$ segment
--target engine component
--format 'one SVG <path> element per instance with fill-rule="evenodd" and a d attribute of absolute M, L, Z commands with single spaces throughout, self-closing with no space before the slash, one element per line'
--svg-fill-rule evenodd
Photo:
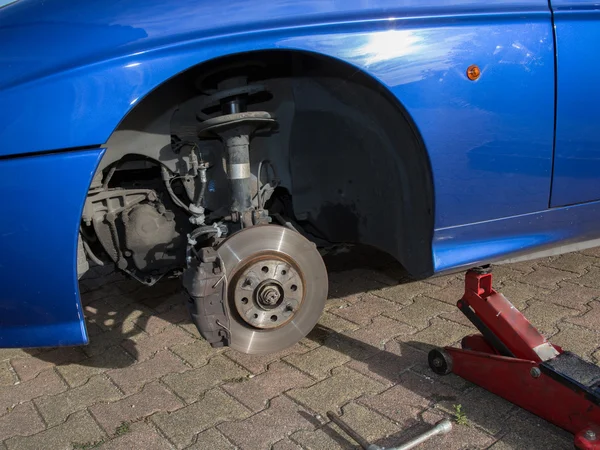
<path fill-rule="evenodd" d="M 253 214 L 249 145 L 252 136 L 259 131 L 270 131 L 276 126 L 276 122 L 270 113 L 263 111 L 247 111 L 247 100 L 249 95 L 253 95 L 267 89 L 260 85 L 248 85 L 247 77 L 239 76 L 226 79 L 218 83 L 216 92 L 207 98 L 204 107 L 211 106 L 218 102 L 221 108 L 222 115 L 205 119 L 198 127 L 197 131 L 200 138 L 210 139 L 218 138 L 223 142 L 226 151 L 227 173 L 231 190 L 231 204 L 232 220 L 241 222 L 246 227 L 260 222 L 266 216 Z"/>
<path fill-rule="evenodd" d="M 131 258 L 137 269 L 144 272 L 161 271 L 164 267 L 173 265 L 182 260 L 184 242 L 181 235 L 177 232 L 174 212 L 165 210 L 163 205 L 156 206 L 146 203 L 134 207 L 122 216 L 125 229 L 125 246 L 131 253 Z"/>
<path fill-rule="evenodd" d="M 156 192 L 151 189 L 109 189 L 88 195 L 82 217 L 83 222 L 93 226 L 98 240 L 110 258 L 116 263 L 117 267 L 144 284 L 152 285 L 168 272 L 185 264 L 185 248 L 184 233 L 177 224 L 186 223 L 185 215 L 179 210 L 171 211 L 160 201 Z"/>
<path fill-rule="evenodd" d="M 206 258 L 200 254 L 200 263 L 195 263 L 184 272 L 184 286 L 194 304 L 193 318 L 202 335 L 214 335 L 218 327 L 228 330 L 228 345 L 242 353 L 259 354 L 275 352 L 285 349 L 302 339 L 316 324 L 324 307 L 328 289 L 327 272 L 321 257 L 315 246 L 298 233 L 287 228 L 273 225 L 248 227 L 230 236 L 218 246 L 217 253 L 222 274 L 217 278 L 214 269 L 203 265 Z M 222 284 L 226 285 L 219 300 L 209 285 L 214 289 Z M 227 325 L 219 312 L 220 304 L 225 305 L 228 321 Z"/>

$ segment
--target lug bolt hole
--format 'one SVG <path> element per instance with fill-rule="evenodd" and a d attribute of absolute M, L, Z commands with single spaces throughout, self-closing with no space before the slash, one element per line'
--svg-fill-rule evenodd
<path fill-rule="evenodd" d="M 261 270 L 263 271 L 261 272 L 268 273 L 269 269 L 267 266 L 263 266 Z"/>
<path fill-rule="evenodd" d="M 282 275 L 286 275 L 287 273 L 287 271 L 286 270 L 282 270 L 281 273 Z"/>
<path fill-rule="evenodd" d="M 253 318 L 254 317 L 256 320 L 258 318 L 258 314 L 254 314 Z"/>
<path fill-rule="evenodd" d="M 291 285 L 290 289 L 292 290 L 290 291 L 296 292 L 297 290 L 297 286 L 295 285 Z"/>
<path fill-rule="evenodd" d="M 270 317 L 271 321 L 276 322 L 278 318 L 277 317 L 276 315 L 273 315 Z"/>
<path fill-rule="evenodd" d="M 241 299 L 242 304 L 247 304 L 248 302 L 248 298 L 245 297 Z"/>

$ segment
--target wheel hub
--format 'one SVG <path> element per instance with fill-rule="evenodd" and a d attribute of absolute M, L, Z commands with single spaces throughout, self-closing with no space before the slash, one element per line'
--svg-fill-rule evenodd
<path fill-rule="evenodd" d="M 300 309 L 303 300 L 304 288 L 301 274 L 293 264 L 280 255 L 273 253 L 269 255 L 263 255 L 250 261 L 239 273 L 234 280 L 234 303 L 237 311 L 243 321 L 259 329 L 270 329 L 279 327 L 289 322 Z"/>

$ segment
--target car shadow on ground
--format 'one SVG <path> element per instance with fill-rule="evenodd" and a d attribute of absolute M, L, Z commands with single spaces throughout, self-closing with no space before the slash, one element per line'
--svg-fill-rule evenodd
<path fill-rule="evenodd" d="M 398 405 L 398 409 L 415 407 L 423 410 L 440 402 L 452 405 L 459 402 L 460 397 L 471 384 L 452 374 L 448 375 L 444 380 L 431 372 L 427 365 L 427 352 L 435 347 L 430 345 L 414 341 L 400 342 L 396 340 L 389 340 L 394 346 L 393 352 L 369 344 L 318 324 L 307 337 L 315 343 L 345 354 L 361 367 L 354 367 L 363 373 L 369 372 L 370 376 L 391 387 L 399 384 L 409 392 L 404 396 L 406 404 Z M 418 420 L 412 415 L 409 419 L 398 420 L 399 432 L 372 443 L 381 447 L 400 446 L 434 426 L 417 413 Z M 306 413 L 307 419 L 345 449 L 361 448 L 330 422 L 324 425 L 315 418 Z M 439 420 L 448 415 L 448 411 L 439 410 Z M 475 417 L 472 424 L 480 425 Z M 411 404 L 416 398 L 417 404 Z"/>
<path fill-rule="evenodd" d="M 81 298 L 89 337 L 89 345 L 74 347 L 69 351 L 63 348 L 30 349 L 26 351 L 40 359 L 56 365 L 72 364 L 109 369 L 123 368 L 135 363 L 140 357 L 136 343 L 149 329 L 172 324 L 183 326 L 190 331 L 194 330 L 187 308 L 187 298 L 181 287 L 180 278 L 164 278 L 152 287 L 144 286 L 111 266 L 92 268 L 80 281 Z M 407 283 L 414 281 L 397 261 L 388 255 L 369 246 L 343 246 L 324 252 L 324 258 L 330 279 L 330 299 L 364 293 L 391 285 Z M 359 282 L 344 282 L 350 271 L 356 271 L 355 276 L 360 278 Z"/>

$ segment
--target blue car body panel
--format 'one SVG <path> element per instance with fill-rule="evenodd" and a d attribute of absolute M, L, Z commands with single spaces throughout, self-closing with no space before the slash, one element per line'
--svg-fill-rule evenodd
<path fill-rule="evenodd" d="M 0 169 L 3 209 L 18 221 L 1 220 L 0 263 L 6 266 L 0 308 L 0 346 L 79 344 L 86 341 L 77 291 L 75 249 L 82 204 L 101 151 L 96 148 L 26 158 L 27 153 L 102 146 L 129 111 L 164 81 L 193 66 L 223 56 L 261 50 L 293 50 L 311 52 L 340 60 L 371 76 L 393 95 L 415 125 L 428 151 L 435 189 L 435 229 L 432 249 L 435 272 L 449 270 L 563 243 L 599 238 L 600 232 L 590 225 L 600 217 L 597 204 L 548 211 L 552 181 L 555 110 L 555 54 L 552 17 L 547 0 L 457 0 L 451 3 L 444 0 L 302 0 L 229 0 L 218 3 L 200 0 L 162 1 L 123 1 L 22 0 L 0 10 L 0 124 Z M 51 228 L 59 238 L 44 244 L 49 234 L 43 229 L 26 228 L 35 235 L 26 240 L 24 228 L 40 213 L 52 218 Z M 43 246 L 47 259 L 35 264 L 36 288 L 23 270 L 31 267 L 31 260 L 13 255 L 35 255 Z M 28 197 L 44 199 L 44 208 L 29 212 L 22 198 L 29 189 Z M 467 80 L 466 67 L 478 63 L 483 73 L 477 81 Z M 27 168 L 28 177 L 34 175 L 35 185 L 23 186 L 22 171 Z M 69 173 L 68 181 L 52 182 L 52 172 Z M 66 198 L 59 211 L 49 201 Z M 568 218 L 577 218 L 583 222 L 574 227 Z M 556 177 L 554 193 L 560 195 Z M 21 303 L 25 313 L 14 310 Z"/>
<path fill-rule="evenodd" d="M 74 345 L 88 342 L 80 301 L 76 269 L 77 237 L 82 209 L 90 182 L 103 153 L 101 149 L 90 150 L 22 157 L 0 161 L 0 210 L 2 214 L 0 221 L 0 347 L 33 347 L 51 345 Z"/>
<path fill-rule="evenodd" d="M 600 6 L 597 1 L 583 0 L 560 0 L 552 2 L 557 40 L 557 112 L 555 161 L 551 203 L 553 207 L 591 201 L 600 199 L 600 86 L 597 75 L 600 69 Z"/>
<path fill-rule="evenodd" d="M 4 124 L 0 139 L 5 142 L 30 133 L 26 141 L 0 148 L 0 154 L 77 147 L 104 143 L 132 106 L 165 80 L 194 65 L 225 55 L 265 49 L 291 49 L 315 52 L 347 62 L 378 80 L 399 100 L 419 130 L 430 155 L 436 194 L 436 227 L 446 227 L 526 213 L 547 208 L 551 177 L 554 116 L 554 56 L 551 17 L 546 1 L 457 1 L 451 7 L 443 0 L 413 1 L 378 0 L 365 7 L 362 1 L 305 1 L 285 0 L 254 2 L 231 0 L 217 6 L 212 2 L 185 0 L 177 3 L 116 1 L 75 3 L 64 0 L 45 1 L 41 6 L 24 0 L 8 7 L 0 16 L 0 41 L 11 43 L 2 50 L 3 65 L 10 69 L 0 74 L 0 123 Z M 466 205 L 477 199 L 482 188 L 495 200 L 494 208 L 470 208 Z M 478 82 L 470 82 L 465 76 L 467 66 L 477 62 L 484 72 Z M 30 134 L 33 122 L 40 132 Z M 39 35 L 50 36 L 41 45 Z"/>

